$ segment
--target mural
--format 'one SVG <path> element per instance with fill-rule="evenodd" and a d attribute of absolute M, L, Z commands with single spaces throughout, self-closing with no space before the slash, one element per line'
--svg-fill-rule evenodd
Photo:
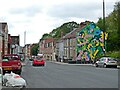
<path fill-rule="evenodd" d="M 99 27 L 95 25 L 96 24 L 92 22 L 89 24 L 81 30 L 75 34 L 77 34 L 77 39 L 76 37 L 77 43 L 76 49 L 77 51 L 77 60 L 85 61 L 89 61 L 91 60 L 93 61 L 96 56 L 104 53 L 105 50 L 104 45 L 104 34 L 105 34 L 105 44 L 108 36 L 108 33 L 107 33 L 103 33 L 102 29 L 101 31 Z"/>

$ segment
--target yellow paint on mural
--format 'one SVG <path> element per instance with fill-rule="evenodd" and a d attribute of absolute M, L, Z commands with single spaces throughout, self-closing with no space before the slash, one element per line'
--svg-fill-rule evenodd
<path fill-rule="evenodd" d="M 78 42 L 80 42 L 79 38 L 78 40 L 77 38 Z"/>
<path fill-rule="evenodd" d="M 95 57 L 96 55 L 97 54 L 99 50 L 96 50 L 94 54 Z"/>
<path fill-rule="evenodd" d="M 101 32 L 101 35 L 100 35 L 103 40 L 104 38 L 104 34 L 105 33 Z"/>
<path fill-rule="evenodd" d="M 94 59 L 94 56 L 92 55 L 92 51 L 90 51 L 90 55 L 91 59 Z"/>
<path fill-rule="evenodd" d="M 88 44 L 88 50 L 92 45 L 93 44 Z"/>
<path fill-rule="evenodd" d="M 101 36 L 102 39 L 104 39 L 104 35 L 105 35 L 105 39 L 106 41 L 108 37 L 108 33 L 105 32 L 105 33 L 102 32 L 100 36 Z"/>
<path fill-rule="evenodd" d="M 99 43 L 98 40 L 96 46 L 99 46 Z"/>
<path fill-rule="evenodd" d="M 105 39 L 106 41 L 108 37 L 108 33 L 105 32 Z"/>
<path fill-rule="evenodd" d="M 104 46 L 104 43 L 100 43 L 100 46 Z"/>

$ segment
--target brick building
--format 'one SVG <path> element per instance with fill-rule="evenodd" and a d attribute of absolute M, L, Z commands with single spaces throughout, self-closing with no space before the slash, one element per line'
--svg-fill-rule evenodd
<path fill-rule="evenodd" d="M 0 23 L 0 58 L 1 60 L 1 55 L 9 53 L 8 52 L 8 26 L 6 22 L 2 23 Z"/>
<path fill-rule="evenodd" d="M 42 53 L 43 54 L 45 59 L 48 60 L 55 60 L 55 47 L 54 49 L 55 45 L 55 39 L 53 38 L 45 38 L 47 39 L 40 40 L 39 43 L 39 53 Z"/>
<path fill-rule="evenodd" d="M 20 40 L 20 36 L 19 35 L 17 36 L 11 36 L 11 46 L 12 48 L 11 53 L 18 54 L 19 54 L 20 51 L 19 50 L 20 42 L 19 44 Z"/>

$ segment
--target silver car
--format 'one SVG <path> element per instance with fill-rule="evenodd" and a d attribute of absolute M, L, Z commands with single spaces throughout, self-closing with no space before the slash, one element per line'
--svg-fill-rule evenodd
<path fill-rule="evenodd" d="M 2 86 L 2 68 L 0 66 L 0 90 Z"/>
<path fill-rule="evenodd" d="M 101 66 L 99 67 L 104 67 L 105 68 L 109 66 L 115 66 L 113 67 L 117 68 L 117 62 L 115 58 L 107 57 L 104 57 L 100 58 L 97 62 L 96 60 L 95 66 L 97 67 Z"/>

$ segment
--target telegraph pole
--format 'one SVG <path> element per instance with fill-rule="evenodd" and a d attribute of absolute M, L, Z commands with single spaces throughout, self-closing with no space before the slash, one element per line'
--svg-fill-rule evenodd
<path fill-rule="evenodd" d="M 105 4 L 104 0 L 103 1 L 103 33 L 104 37 L 103 35 L 104 41 L 104 56 L 106 52 L 105 39 L 105 33 L 106 29 L 105 16 Z"/>

